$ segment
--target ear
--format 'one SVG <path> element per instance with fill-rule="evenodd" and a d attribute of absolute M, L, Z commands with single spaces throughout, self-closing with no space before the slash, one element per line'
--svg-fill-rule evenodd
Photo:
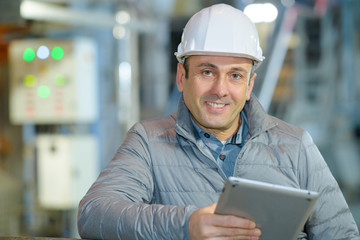
<path fill-rule="evenodd" d="M 254 73 L 251 78 L 249 84 L 249 85 L 247 89 L 246 95 L 246 99 L 247 101 L 250 100 L 251 93 L 253 89 L 254 83 L 256 77 L 256 73 Z"/>
<path fill-rule="evenodd" d="M 185 70 L 183 64 L 179 63 L 177 65 L 177 70 L 176 81 L 177 87 L 179 91 L 179 92 L 183 92 L 184 87 L 185 75 Z"/>

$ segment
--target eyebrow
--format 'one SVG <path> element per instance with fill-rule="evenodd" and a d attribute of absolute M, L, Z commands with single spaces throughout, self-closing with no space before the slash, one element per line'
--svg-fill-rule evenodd
<path fill-rule="evenodd" d="M 197 66 L 200 67 L 208 67 L 216 69 L 218 69 L 218 66 L 211 63 L 201 63 Z M 232 71 L 237 71 L 242 72 L 249 73 L 249 71 L 242 67 L 233 67 L 229 70 Z"/>
<path fill-rule="evenodd" d="M 215 69 L 219 68 L 215 65 L 210 63 L 201 63 L 197 66 L 200 67 L 206 67 L 217 68 Z"/>

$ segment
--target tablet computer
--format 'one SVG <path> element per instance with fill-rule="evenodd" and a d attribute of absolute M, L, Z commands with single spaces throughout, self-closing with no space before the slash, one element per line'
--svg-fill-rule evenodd
<path fill-rule="evenodd" d="M 253 220 L 262 232 L 260 239 L 269 240 L 273 239 L 280 240 L 289 240 L 296 239 L 298 235 L 303 228 L 319 195 L 317 192 L 310 191 L 251 180 L 233 177 L 229 177 L 225 184 L 217 205 L 215 212 L 217 214 L 233 215 Z"/>

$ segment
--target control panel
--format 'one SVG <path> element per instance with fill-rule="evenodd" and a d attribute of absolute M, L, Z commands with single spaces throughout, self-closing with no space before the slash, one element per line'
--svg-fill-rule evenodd
<path fill-rule="evenodd" d="M 96 60 L 96 44 L 90 39 L 82 38 L 68 40 L 52 39 L 32 39 L 16 40 L 11 43 L 9 49 L 10 85 L 10 121 L 15 124 L 33 123 L 42 124 L 53 124 L 87 122 L 93 122 L 98 116 L 98 74 Z"/>

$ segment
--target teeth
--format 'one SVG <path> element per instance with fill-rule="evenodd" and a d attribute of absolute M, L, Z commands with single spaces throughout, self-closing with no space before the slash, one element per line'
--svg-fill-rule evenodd
<path fill-rule="evenodd" d="M 211 102 L 208 102 L 206 103 L 215 108 L 221 108 L 225 106 L 225 104 L 219 104 Z"/>

